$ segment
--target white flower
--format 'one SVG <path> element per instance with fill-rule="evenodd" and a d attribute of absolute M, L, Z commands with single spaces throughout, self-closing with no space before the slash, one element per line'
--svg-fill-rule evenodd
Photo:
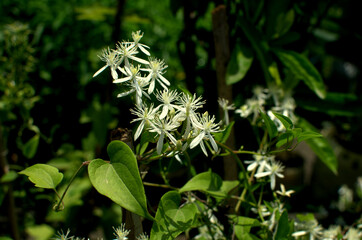
<path fill-rule="evenodd" d="M 113 79 L 117 79 L 118 77 L 117 71 L 116 70 L 121 62 L 121 60 L 119 56 L 113 49 L 111 51 L 108 46 L 108 49 L 103 49 L 102 55 L 97 56 L 103 61 L 106 62 L 106 65 L 104 66 L 96 72 L 93 76 L 94 77 L 95 77 L 108 67 L 110 67 L 111 71 L 111 74 Z"/>
<path fill-rule="evenodd" d="M 164 89 L 168 89 L 168 86 L 170 86 L 170 82 L 162 75 L 166 72 L 164 70 L 168 67 L 164 62 L 163 60 L 153 59 L 154 58 L 149 58 L 149 60 L 148 64 L 149 68 L 142 68 L 143 71 L 145 71 L 149 72 L 147 78 L 150 83 L 150 86 L 148 91 L 149 95 L 154 90 L 156 80 Z"/>
<path fill-rule="evenodd" d="M 136 106 L 136 110 L 132 109 L 129 111 L 133 112 L 131 113 L 137 116 L 138 118 L 133 119 L 131 122 L 141 121 L 135 133 L 134 139 L 137 140 L 144 128 L 148 126 L 153 123 L 151 121 L 154 119 L 155 115 L 157 112 L 158 108 L 153 108 L 153 105 L 149 106 L 151 107 L 142 106 L 144 107 Z"/>
<path fill-rule="evenodd" d="M 184 134 L 184 138 L 188 138 L 188 136 L 191 130 L 191 124 L 194 126 L 199 126 L 198 120 L 197 117 L 196 110 L 203 107 L 203 104 L 205 104 L 205 101 L 202 101 L 202 97 L 196 97 L 196 94 L 192 95 L 192 96 L 185 93 L 182 93 L 177 102 L 178 103 L 177 110 L 178 108 L 178 112 L 175 118 L 179 121 L 185 121 L 186 119 L 186 128 Z"/>
<path fill-rule="evenodd" d="M 265 88 L 264 88 L 261 86 L 255 86 L 253 89 L 253 93 L 255 97 L 259 100 L 265 101 L 268 97 L 269 99 L 269 93 L 268 95 L 269 90 Z"/>
<path fill-rule="evenodd" d="M 247 171 L 252 171 L 257 168 L 257 173 L 263 172 L 265 168 L 265 167 L 268 163 L 270 161 L 274 160 L 275 156 L 267 156 L 254 154 L 253 156 L 254 160 L 246 160 L 245 163 L 248 164 Z"/>
<path fill-rule="evenodd" d="M 249 116 L 249 115 L 253 115 L 253 119 L 252 121 L 254 124 L 259 114 L 260 109 L 263 109 L 263 105 L 265 104 L 265 100 L 261 99 L 247 99 L 246 104 L 245 104 L 235 111 L 235 113 L 240 114 L 241 117 L 245 118 Z"/>
<path fill-rule="evenodd" d="M 222 109 L 224 113 L 224 117 L 225 125 L 228 125 L 229 123 L 229 117 L 228 110 L 233 110 L 235 109 L 235 105 L 234 104 L 230 104 L 229 106 L 229 102 L 228 100 L 223 98 L 219 98 L 218 101 L 219 105 Z"/>
<path fill-rule="evenodd" d="M 150 132 L 154 132 L 158 133 L 159 137 L 159 140 L 158 140 L 156 149 L 158 154 L 161 154 L 163 146 L 163 144 L 165 136 L 168 137 L 175 146 L 177 145 L 177 141 L 175 138 L 170 132 L 175 131 L 179 126 L 178 122 L 174 121 L 170 118 L 160 119 L 157 116 L 152 123 Z"/>
<path fill-rule="evenodd" d="M 173 90 L 169 91 L 165 89 L 162 91 L 157 91 L 156 98 L 163 103 L 158 106 L 162 107 L 162 110 L 161 115 L 159 116 L 161 120 L 167 116 L 168 112 L 174 112 L 177 107 L 174 103 L 173 105 L 172 102 L 176 101 L 178 98 L 178 92 L 175 90 Z"/>
<path fill-rule="evenodd" d="M 282 178 L 284 178 L 284 176 L 282 173 L 284 166 L 279 162 L 275 161 L 271 161 L 271 162 L 270 166 L 268 163 L 265 167 L 266 169 L 266 171 L 255 174 L 255 177 L 258 178 L 269 176 L 271 181 L 271 189 L 273 189 L 274 191 L 276 180 L 276 176 Z"/>
<path fill-rule="evenodd" d="M 338 191 L 339 196 L 338 205 L 337 205 L 339 210 L 343 212 L 344 211 L 350 207 L 353 203 L 353 190 L 351 189 L 346 185 L 342 185 Z"/>
<path fill-rule="evenodd" d="M 191 141 L 190 146 L 190 150 L 198 145 L 199 145 L 206 156 L 208 156 L 206 149 L 203 142 L 204 138 L 205 138 L 210 141 L 214 151 L 216 152 L 218 151 L 218 147 L 211 133 L 216 132 L 218 132 L 220 127 L 219 124 L 214 123 L 215 119 L 215 116 L 212 116 L 212 117 L 208 115 L 208 112 L 205 112 L 200 119 L 200 124 L 197 128 L 197 133 L 196 131 L 197 136 Z"/>
<path fill-rule="evenodd" d="M 143 36 L 143 32 L 142 35 L 140 30 L 136 32 L 132 32 L 132 36 L 134 43 L 134 45 L 138 48 L 145 54 L 148 56 L 150 56 L 150 53 L 144 48 L 148 48 L 150 47 L 144 44 L 139 43 L 139 42 Z"/>
<path fill-rule="evenodd" d="M 116 240 L 126 240 L 129 238 L 127 237 L 130 232 L 130 230 L 126 230 L 125 228 L 125 224 L 121 224 L 121 226 L 117 228 L 114 228 L 113 226 L 114 232 L 115 237 L 116 235 Z"/>
<path fill-rule="evenodd" d="M 292 194 L 296 191 L 292 190 L 290 190 L 286 191 L 285 186 L 282 184 L 280 184 L 280 187 L 281 191 L 277 190 L 276 193 L 282 196 L 283 196 L 291 197 L 291 193 Z"/>
<path fill-rule="evenodd" d="M 145 233 L 140 234 L 137 238 L 137 240 L 148 240 L 149 238 L 147 234 Z"/>
<path fill-rule="evenodd" d="M 122 43 L 118 43 L 117 46 L 116 52 L 120 55 L 120 63 L 122 63 L 124 61 L 126 67 L 130 68 L 129 58 L 130 59 L 142 64 L 148 64 L 148 62 L 147 61 L 142 59 L 135 56 L 138 52 L 136 49 L 135 45 L 133 43 L 129 43 L 123 42 Z"/>

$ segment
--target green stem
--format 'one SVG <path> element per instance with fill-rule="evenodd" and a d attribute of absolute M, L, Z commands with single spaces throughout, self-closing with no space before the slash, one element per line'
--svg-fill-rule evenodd
<path fill-rule="evenodd" d="M 76 176 L 79 172 L 83 166 L 88 165 L 90 161 L 86 161 L 81 164 L 81 165 L 73 175 L 67 186 L 65 190 L 60 198 L 59 202 L 58 203 L 54 208 L 55 211 L 60 211 L 64 209 L 64 206 L 63 200 L 70 186 L 74 180 Z M 63 208 L 60 207 L 60 203 L 61 204 L 63 205 Z M 58 197 L 60 196 L 57 193 Z"/>

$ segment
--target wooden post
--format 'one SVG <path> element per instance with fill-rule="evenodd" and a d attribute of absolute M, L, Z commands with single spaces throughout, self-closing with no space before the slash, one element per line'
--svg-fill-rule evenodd
<path fill-rule="evenodd" d="M 229 27 L 227 21 L 227 16 L 226 9 L 225 5 L 218 5 L 212 12 L 212 16 L 213 32 L 215 49 L 216 65 L 217 83 L 218 97 L 227 99 L 230 103 L 233 101 L 232 92 L 232 87 L 226 84 L 226 80 L 225 80 L 227 68 L 228 63 L 230 58 L 229 35 Z M 224 180 L 236 180 L 238 171 L 236 161 L 230 156 L 226 156 L 224 159 Z M 232 131 L 228 140 L 226 144 L 234 149 L 235 143 L 234 131 Z M 223 116 L 223 112 L 220 112 L 220 116 Z"/>

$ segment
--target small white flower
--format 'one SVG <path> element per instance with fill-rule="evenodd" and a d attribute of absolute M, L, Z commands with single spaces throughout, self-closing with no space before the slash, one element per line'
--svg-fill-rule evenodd
<path fill-rule="evenodd" d="M 164 89 L 168 89 L 168 86 L 170 86 L 170 82 L 162 75 L 165 73 L 165 69 L 169 66 L 165 65 L 165 64 L 163 60 L 153 59 L 155 58 L 149 58 L 148 67 L 149 68 L 142 68 L 143 71 L 145 71 L 149 72 L 147 78 L 150 83 L 150 86 L 148 92 L 149 94 L 154 91 L 156 80 Z"/>
<path fill-rule="evenodd" d="M 102 55 L 97 56 L 103 61 L 106 62 L 106 65 L 104 66 L 96 72 L 93 76 L 94 77 L 95 77 L 108 67 L 110 67 L 111 71 L 111 74 L 113 79 L 117 79 L 118 77 L 117 71 L 116 70 L 121 62 L 121 60 L 119 56 L 113 49 L 111 51 L 108 46 L 108 48 L 107 49 L 103 49 Z"/>
<path fill-rule="evenodd" d="M 130 232 L 130 230 L 126 230 L 125 228 L 125 224 L 121 224 L 121 226 L 117 228 L 114 228 L 113 226 L 114 232 L 115 237 L 116 235 L 116 240 L 126 240 L 129 238 L 127 237 Z"/>
<path fill-rule="evenodd" d="M 295 222 L 295 229 L 300 230 L 295 232 L 292 235 L 293 237 L 298 238 L 302 236 L 304 236 L 308 234 L 310 240 L 321 239 L 323 236 L 323 229 L 321 225 L 320 226 L 316 220 L 310 220 L 312 221 L 302 222 Z"/>
<path fill-rule="evenodd" d="M 284 175 L 282 173 L 284 166 L 279 162 L 275 161 L 271 161 L 271 162 L 270 166 L 269 164 L 265 166 L 266 170 L 266 171 L 255 174 L 255 177 L 258 178 L 269 176 L 269 177 L 271 181 L 271 189 L 273 189 L 274 191 L 276 181 L 276 177 L 283 178 L 284 178 Z"/>
<path fill-rule="evenodd" d="M 153 105 L 149 106 L 151 107 L 142 106 L 144 107 L 136 106 L 136 110 L 132 109 L 130 110 L 132 114 L 136 115 L 138 118 L 133 119 L 131 122 L 141 121 L 135 133 L 134 139 L 137 140 L 144 128 L 152 124 L 152 120 L 154 119 L 155 115 L 157 112 L 158 108 L 153 108 Z"/>
<path fill-rule="evenodd" d="M 162 110 L 161 115 L 159 116 L 161 120 L 167 116 L 168 112 L 174 112 L 177 107 L 173 102 L 177 100 L 178 98 L 178 92 L 175 90 L 173 90 L 169 91 L 164 89 L 163 91 L 157 91 L 156 98 L 163 103 L 158 106 L 162 107 Z"/>
<path fill-rule="evenodd" d="M 138 52 L 136 49 L 135 45 L 133 43 L 129 43 L 123 42 L 117 44 L 116 52 L 120 55 L 120 63 L 122 63 L 124 61 L 126 67 L 130 68 L 130 65 L 129 60 L 132 60 L 142 64 L 148 64 L 148 62 L 146 60 L 139 58 L 135 56 Z"/>
<path fill-rule="evenodd" d="M 177 141 L 173 135 L 169 132 L 175 131 L 179 126 L 178 122 L 176 122 L 169 118 L 161 119 L 160 120 L 157 116 L 152 123 L 150 132 L 155 132 L 159 135 L 159 139 L 157 143 L 156 149 L 158 154 L 161 154 L 163 146 L 165 136 L 169 138 L 172 143 L 176 146 L 177 145 Z"/>
<path fill-rule="evenodd" d="M 190 150 L 198 145 L 200 145 L 201 148 L 206 156 L 208 156 L 206 149 L 203 142 L 204 138 L 210 141 L 214 151 L 216 152 L 218 151 L 218 147 L 211 133 L 218 132 L 220 127 L 219 124 L 214 123 L 215 119 L 215 116 L 212 116 L 212 117 L 208 115 L 208 112 L 205 112 L 199 120 L 200 124 L 197 128 L 197 134 L 195 138 L 191 141 L 190 146 Z"/>
<path fill-rule="evenodd" d="M 257 169 L 257 173 L 264 172 L 265 167 L 270 161 L 274 160 L 275 156 L 267 156 L 254 154 L 253 156 L 254 160 L 246 160 L 245 163 L 248 164 L 247 171 L 252 171 L 255 169 Z"/>
<path fill-rule="evenodd" d="M 189 95 L 183 92 L 180 97 L 179 97 L 177 102 L 178 106 L 177 105 L 178 112 L 176 116 L 174 117 L 180 121 L 185 121 L 186 119 L 186 128 L 183 137 L 187 139 L 191 131 L 191 123 L 195 128 L 195 126 L 199 126 L 196 110 L 203 107 L 203 104 L 205 104 L 205 101 L 202 101 L 202 97 L 196 97 L 196 94 L 192 95 Z"/>
<path fill-rule="evenodd" d="M 292 190 L 290 190 L 286 191 L 285 186 L 282 184 L 280 184 L 280 187 L 281 191 L 277 190 L 276 193 L 282 196 L 283 196 L 291 197 L 291 193 L 292 194 L 296 191 Z"/>
<path fill-rule="evenodd" d="M 139 43 L 139 42 L 143 36 L 143 32 L 142 34 L 140 30 L 136 32 L 132 32 L 132 39 L 133 37 L 134 45 L 137 47 L 135 48 L 139 48 L 142 52 L 148 56 L 150 56 L 150 53 L 145 49 L 150 47 L 147 46 L 147 45 Z"/>

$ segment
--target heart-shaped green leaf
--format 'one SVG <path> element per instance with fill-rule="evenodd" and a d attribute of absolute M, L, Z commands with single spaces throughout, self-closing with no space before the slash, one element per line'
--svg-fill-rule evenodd
<path fill-rule="evenodd" d="M 95 187 L 98 192 L 110 198 L 110 199 L 124 208 L 134 213 L 147 218 L 153 219 L 147 210 L 147 205 L 145 193 L 142 181 L 139 172 L 136 159 L 131 149 L 124 143 L 120 141 L 112 141 L 108 146 L 107 151 L 110 158 L 110 163 L 100 159 L 92 160 L 88 167 L 89 177 L 93 186 Z"/>
<path fill-rule="evenodd" d="M 19 172 L 19 174 L 23 174 L 29 177 L 29 180 L 34 183 L 36 187 L 50 189 L 55 189 L 57 185 L 61 182 L 63 178 L 63 174 L 59 172 L 60 171 L 56 168 L 52 166 L 44 164 L 36 164 L 34 165 L 23 170 L 23 171 Z"/>
<path fill-rule="evenodd" d="M 180 207 L 181 198 L 180 194 L 176 191 L 170 191 L 163 195 L 160 201 L 156 214 L 155 218 L 156 220 L 153 224 L 150 236 L 150 240 L 166 240 L 170 239 L 171 240 L 175 239 L 181 233 L 185 231 L 195 225 L 196 217 L 198 210 L 194 204 L 190 203 Z"/>

